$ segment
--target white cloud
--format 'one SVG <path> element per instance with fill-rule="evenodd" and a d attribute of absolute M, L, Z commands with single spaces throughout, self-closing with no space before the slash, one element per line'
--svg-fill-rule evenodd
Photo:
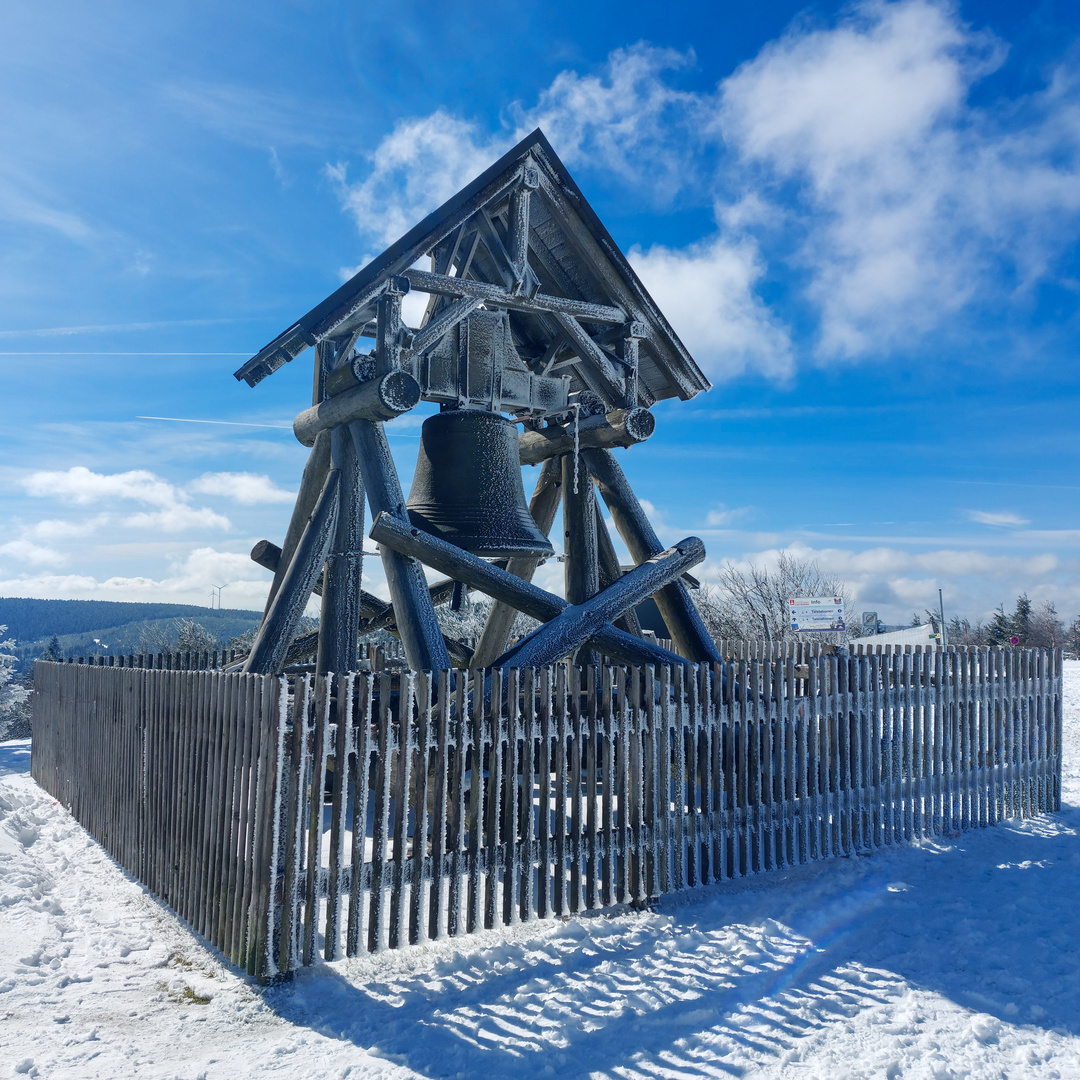
<path fill-rule="evenodd" d="M 252 505 L 266 503 L 292 503 L 295 499 L 296 493 L 277 487 L 269 477 L 264 474 L 258 474 L 243 472 L 221 472 L 219 473 L 206 473 L 188 485 L 188 490 L 202 494 L 223 496 L 243 505 Z"/>
<path fill-rule="evenodd" d="M 539 125 L 568 167 L 580 164 L 614 173 L 637 188 L 647 187 L 655 197 L 667 199 L 689 184 L 698 171 L 694 150 L 699 147 L 706 97 L 673 88 L 664 78 L 666 73 L 693 65 L 694 54 L 640 44 L 612 52 L 600 74 L 583 76 L 573 71 L 562 71 L 541 94 L 535 108 L 525 110 L 518 102 L 511 110 L 517 121 L 517 138 Z"/>
<path fill-rule="evenodd" d="M 426 117 L 399 122 L 374 151 L 367 177 L 362 181 L 350 184 L 347 180 L 347 163 L 328 166 L 327 173 L 338 186 L 344 208 L 353 216 L 361 234 L 389 245 L 491 164 L 511 144 L 511 137 L 505 133 L 486 137 L 475 124 L 453 116 L 441 109 Z"/>
<path fill-rule="evenodd" d="M 35 544 L 26 539 L 17 539 L 0 545 L 0 557 L 42 566 L 61 565 L 67 560 L 63 554 L 53 549 Z"/>
<path fill-rule="evenodd" d="M 1004 527 L 1012 526 L 1019 527 L 1029 524 L 1029 520 L 1020 517 L 1014 513 L 1008 512 L 991 512 L 972 510 L 967 513 L 971 520 L 983 524 Z"/>
<path fill-rule="evenodd" d="M 139 502 L 157 508 L 152 511 L 143 511 L 124 517 L 120 523 L 127 528 L 152 530 L 158 532 L 176 532 L 189 529 L 206 528 L 229 530 L 232 526 L 228 519 L 210 509 L 189 506 L 188 496 L 174 485 L 146 470 L 135 470 L 114 474 L 96 473 L 83 466 L 76 466 L 64 471 L 38 471 L 23 479 L 23 487 L 33 496 L 54 498 L 77 505 L 121 501 Z M 81 523 L 41 523 L 56 537 L 90 532 L 108 520 L 106 515 Z M 259 484 L 244 490 L 259 491 Z M 220 477 L 246 474 L 215 474 Z M 241 480 L 234 487 L 245 489 Z"/>
<path fill-rule="evenodd" d="M 586 161 L 662 198 L 669 198 L 686 183 L 695 163 L 688 144 L 699 127 L 703 98 L 674 89 L 662 78 L 665 72 L 692 64 L 693 55 L 641 45 L 613 51 L 600 74 L 584 76 L 572 71 L 560 72 L 531 108 L 515 102 L 509 109 L 512 124 L 490 134 L 478 125 L 441 109 L 427 116 L 400 121 L 370 155 L 364 180 L 348 181 L 349 163 L 327 166 L 327 175 L 337 184 L 344 208 L 354 219 L 362 236 L 387 246 L 486 169 L 515 142 L 539 125 L 569 166 Z"/>
<path fill-rule="evenodd" d="M 108 523 L 111 519 L 110 515 L 100 514 L 93 517 L 74 521 L 55 519 L 45 519 L 23 529 L 23 537 L 30 539 L 48 541 L 64 540 L 89 535 Z"/>
<path fill-rule="evenodd" d="M 52 497 L 82 505 L 113 499 L 127 499 L 164 507 L 172 506 L 183 501 L 184 496 L 172 485 L 145 469 L 113 474 L 96 473 L 83 466 L 74 466 L 65 471 L 40 471 L 32 474 L 23 481 L 28 494 L 41 497 Z"/>
<path fill-rule="evenodd" d="M 790 375 L 795 360 L 786 323 L 767 307 L 758 291 L 766 274 L 795 270 L 786 294 L 808 309 L 818 362 L 886 354 L 954 326 L 964 311 L 993 306 L 998 312 L 1055 269 L 1057 257 L 1074 243 L 1080 223 L 1080 78 L 1064 63 L 1041 92 L 976 107 L 971 90 L 1006 60 L 1005 43 L 963 22 L 954 6 L 929 0 L 868 0 L 847 10 L 832 26 L 814 28 L 801 21 L 708 93 L 678 90 L 672 73 L 694 61 L 692 55 L 640 45 L 613 51 L 599 73 L 560 72 L 531 106 L 516 102 L 508 111 L 510 122 L 494 133 L 444 110 L 402 122 L 375 148 L 363 180 L 349 182 L 344 164 L 329 169 L 366 242 L 390 243 L 481 171 L 528 129 L 540 124 L 568 165 L 617 177 L 623 191 L 662 202 L 678 197 L 714 207 L 720 231 L 678 250 L 663 246 L 632 252 L 635 265 L 686 343 L 711 375 L 725 379 L 751 368 L 776 379 Z"/>
<path fill-rule="evenodd" d="M 27 575 L 0 580 L 0 595 L 77 599 L 109 599 L 131 601 L 165 601 L 181 603 L 207 604 L 211 584 L 228 583 L 224 595 L 225 607 L 259 610 L 263 607 L 270 580 L 269 573 L 252 563 L 248 555 L 219 551 L 211 547 L 200 547 L 171 563 L 165 576 L 159 579 L 147 576 L 114 576 L 102 579 L 83 574 L 58 575 L 50 574 Z"/>
<path fill-rule="evenodd" d="M 919 0 L 891 3 L 874 0 L 858 5 L 833 29 L 789 32 L 723 82 L 715 127 L 738 157 L 733 169 L 736 187 L 793 186 L 803 241 L 794 258 L 810 275 L 806 294 L 820 312 L 820 355 L 846 357 L 885 352 L 931 330 L 967 304 L 1004 292 L 998 278 L 1017 269 L 1022 277 L 1043 273 L 1053 252 L 1075 234 L 1080 185 L 1074 87 L 1066 81 L 1040 95 L 980 111 L 967 100 L 972 85 L 1004 62 L 1005 46 L 990 34 L 969 29 L 950 6 Z"/>
<path fill-rule="evenodd" d="M 718 237 L 678 251 L 657 245 L 645 252 L 633 247 L 628 255 L 631 263 L 687 348 L 709 375 L 728 379 L 751 369 L 773 377 L 787 377 L 794 368 L 789 332 L 769 311 L 754 289 L 765 270 L 756 245 L 749 238 L 733 243 Z"/>
<path fill-rule="evenodd" d="M 713 527 L 728 527 L 741 520 L 745 519 L 751 512 L 751 507 L 728 508 L 721 506 L 708 511 L 706 518 L 706 525 Z"/>
<path fill-rule="evenodd" d="M 155 511 L 135 513 L 124 518 L 122 523 L 126 528 L 150 530 L 167 533 L 179 532 L 191 529 L 217 529 L 228 531 L 232 529 L 232 525 L 228 518 L 218 514 L 208 508 L 196 508 L 181 504 Z"/>

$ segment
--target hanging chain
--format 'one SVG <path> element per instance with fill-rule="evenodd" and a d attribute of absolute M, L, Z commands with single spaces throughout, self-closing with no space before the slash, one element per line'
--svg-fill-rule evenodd
<path fill-rule="evenodd" d="M 574 480 L 573 491 L 575 495 L 579 493 L 579 482 L 578 478 L 579 464 L 580 440 L 579 434 L 580 422 L 580 403 L 574 402 L 571 407 L 574 411 Z"/>

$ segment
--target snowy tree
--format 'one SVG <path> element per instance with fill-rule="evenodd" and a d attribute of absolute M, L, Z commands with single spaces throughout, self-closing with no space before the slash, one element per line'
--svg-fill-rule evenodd
<path fill-rule="evenodd" d="M 1065 639 L 1065 630 L 1063 622 L 1058 616 L 1055 605 L 1052 601 L 1047 600 L 1038 606 L 1031 614 L 1028 644 L 1034 647 L 1041 648 L 1053 649 L 1063 646 Z"/>
<path fill-rule="evenodd" d="M 14 681 L 17 660 L 10 652 L 15 643 L 14 639 L 0 640 L 0 739 L 29 736 L 27 703 L 31 692 Z M 8 628 L 0 624 L 0 638 Z"/>
<path fill-rule="evenodd" d="M 786 552 L 781 552 L 773 568 L 751 564 L 745 572 L 731 563 L 725 564 L 716 587 L 703 587 L 695 598 L 707 627 L 714 638 L 784 641 L 796 637 L 790 629 L 789 598 L 801 596 L 841 596 L 848 605 L 846 582 L 824 572 L 813 559 L 801 559 Z"/>
<path fill-rule="evenodd" d="M 1080 657 L 1080 615 L 1078 615 L 1070 625 L 1067 636 L 1066 647 L 1077 656 Z"/>

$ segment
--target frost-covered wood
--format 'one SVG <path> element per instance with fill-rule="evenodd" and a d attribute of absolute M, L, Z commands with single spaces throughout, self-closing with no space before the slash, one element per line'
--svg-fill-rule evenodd
<path fill-rule="evenodd" d="M 126 868 L 236 964 L 263 979 L 319 960 L 465 934 L 477 929 L 649 899 L 668 892 L 1057 810 L 1061 794 L 1061 656 L 1040 651 L 953 649 L 856 656 L 821 652 L 797 662 L 795 655 L 730 659 L 725 683 L 713 667 L 511 669 L 484 673 L 370 674 L 290 677 L 39 662 L 35 671 L 33 775 Z"/>

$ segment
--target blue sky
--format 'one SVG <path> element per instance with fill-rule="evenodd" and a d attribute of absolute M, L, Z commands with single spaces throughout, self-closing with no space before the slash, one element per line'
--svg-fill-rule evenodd
<path fill-rule="evenodd" d="M 661 402 L 655 438 L 624 455 L 624 466 L 669 541 L 696 532 L 709 548 L 708 577 L 726 560 L 766 562 L 784 547 L 811 556 L 849 582 L 857 604 L 898 622 L 945 594 L 947 612 L 979 617 L 1024 589 L 1070 616 L 1080 612 L 1078 375 L 1080 188 L 1080 14 L 1067 3 L 664 4 L 552 2 L 478 3 L 63 4 L 40 0 L 8 6 L 0 84 L 0 370 L 5 420 L 0 465 L 0 595 L 209 602 L 210 585 L 226 584 L 225 606 L 261 607 L 269 576 L 246 558 L 255 539 L 281 540 L 306 452 L 291 435 L 291 418 L 310 400 L 310 351 L 253 390 L 231 378 L 236 367 L 534 126 L 541 126 L 710 379 L 714 390 L 689 402 Z M 390 427 L 403 478 L 415 462 L 417 415 Z"/>

